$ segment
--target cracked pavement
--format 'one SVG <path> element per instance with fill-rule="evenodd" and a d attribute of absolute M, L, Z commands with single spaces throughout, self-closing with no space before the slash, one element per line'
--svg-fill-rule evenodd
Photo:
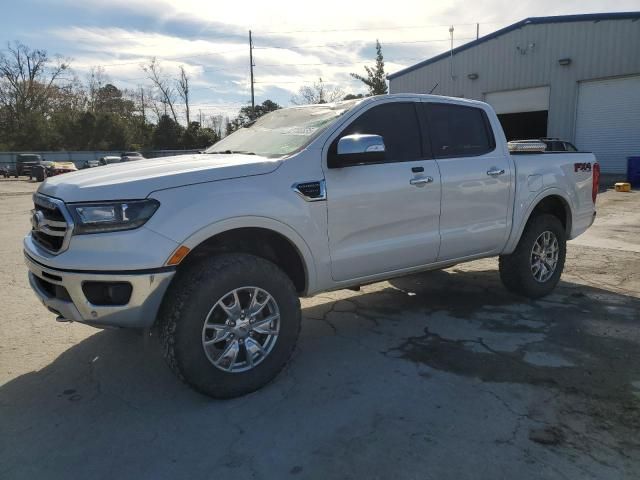
<path fill-rule="evenodd" d="M 500 285 L 495 258 L 365 286 L 358 292 L 340 290 L 303 300 L 303 325 L 299 344 L 289 365 L 273 383 L 250 395 L 230 401 L 215 401 L 199 395 L 180 383 L 163 363 L 155 336 L 120 330 L 98 330 L 78 324 L 57 324 L 29 290 L 21 253 L 21 238 L 29 227 L 30 194 L 36 187 L 32 182 L 0 179 L 0 232 L 2 311 L 0 322 L 0 479 L 52 478 L 135 479 L 194 478 L 355 478 L 444 479 L 512 478 L 525 479 L 640 479 L 640 237 L 640 193 L 622 194 L 609 191 L 600 196 L 596 226 L 569 245 L 565 272 L 556 293 L 535 302 L 510 295 Z"/>

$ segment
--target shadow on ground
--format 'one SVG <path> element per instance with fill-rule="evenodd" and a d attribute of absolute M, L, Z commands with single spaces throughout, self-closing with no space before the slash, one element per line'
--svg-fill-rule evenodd
<path fill-rule="evenodd" d="M 193 392 L 172 376 L 162 359 L 155 338 L 117 330 L 100 331 L 63 353 L 44 369 L 21 376 L 0 387 L 0 478 L 28 478 L 40 475 L 62 478 L 74 471 L 100 479 L 116 475 L 161 478 L 183 474 L 201 475 L 244 474 L 259 477 L 294 475 L 357 478 L 368 468 L 379 476 L 437 471 L 445 456 L 460 449 L 459 463 L 442 472 L 458 472 L 456 479 L 519 472 L 522 478 L 556 478 L 563 475 L 636 475 L 640 470 L 640 448 L 636 433 L 640 425 L 640 335 L 638 331 L 640 299 L 563 281 L 553 295 L 538 301 L 526 301 L 508 294 L 499 284 L 497 272 L 451 270 L 414 275 L 369 287 L 347 298 L 320 297 L 318 304 L 303 309 L 304 321 L 300 343 L 292 362 L 271 385 L 249 396 L 229 401 L 214 401 Z M 558 433 L 546 447 L 532 443 L 526 426 Z M 552 470 L 539 470 L 535 462 L 550 463 L 550 458 L 560 464 Z M 463 454 L 466 447 L 485 445 L 476 454 Z M 492 450 L 495 464 L 488 466 L 485 455 Z"/>

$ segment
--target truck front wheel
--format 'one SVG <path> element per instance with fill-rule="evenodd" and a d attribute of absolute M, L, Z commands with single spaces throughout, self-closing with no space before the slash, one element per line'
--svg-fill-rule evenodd
<path fill-rule="evenodd" d="M 563 225 L 557 217 L 547 214 L 543 214 L 534 217 L 529 221 L 514 252 L 509 255 L 500 256 L 499 261 L 500 277 L 505 287 L 511 292 L 531 298 L 538 298 L 549 294 L 555 287 L 559 281 L 564 265 L 566 253 L 566 235 Z"/>
<path fill-rule="evenodd" d="M 245 254 L 223 254 L 194 264 L 179 272 L 168 292 L 159 317 L 160 333 L 165 359 L 181 379 L 200 392 L 215 398 L 231 398 L 249 393 L 265 385 L 277 375 L 288 361 L 295 347 L 301 326 L 300 303 L 294 287 L 288 276 L 274 264 L 262 258 Z"/>

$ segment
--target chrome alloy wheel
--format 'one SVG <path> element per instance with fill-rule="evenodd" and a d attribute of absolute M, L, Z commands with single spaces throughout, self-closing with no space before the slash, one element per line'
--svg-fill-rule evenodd
<path fill-rule="evenodd" d="M 275 299 L 266 291 L 257 287 L 247 286 L 232 290 L 219 299 L 209 312 L 205 320 L 202 332 L 202 343 L 206 356 L 214 366 L 226 372 L 234 373 L 248 371 L 262 362 L 269 354 L 275 346 L 280 328 L 280 312 Z"/>
<path fill-rule="evenodd" d="M 555 272 L 559 256 L 559 243 L 555 234 L 550 231 L 545 231 L 535 240 L 531 253 L 531 259 L 530 261 L 532 274 L 535 280 L 541 283 L 546 282 Z"/>

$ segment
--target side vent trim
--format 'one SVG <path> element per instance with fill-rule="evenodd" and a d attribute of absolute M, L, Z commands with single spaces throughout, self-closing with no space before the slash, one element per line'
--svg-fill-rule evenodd
<path fill-rule="evenodd" d="M 326 195 L 325 180 L 320 180 L 318 181 L 313 181 L 299 182 L 292 185 L 293 191 L 306 201 L 309 202 L 326 201 Z"/>

